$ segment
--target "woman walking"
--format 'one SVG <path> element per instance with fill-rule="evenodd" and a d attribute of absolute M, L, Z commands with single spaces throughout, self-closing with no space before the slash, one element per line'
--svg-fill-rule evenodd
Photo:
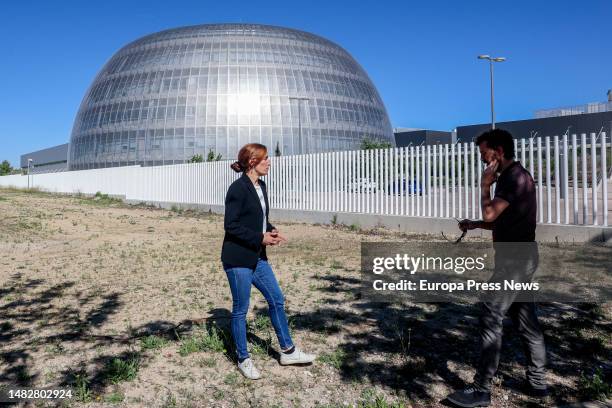
<path fill-rule="evenodd" d="M 249 306 L 251 288 L 252 284 L 263 294 L 269 306 L 269 315 L 281 348 L 280 365 L 312 363 L 316 356 L 302 352 L 294 345 L 290 335 L 284 308 L 284 297 L 273 272 L 267 261 L 266 247 L 279 244 L 287 239 L 268 221 L 269 207 L 266 184 L 259 177 L 267 175 L 270 165 L 267 149 L 263 144 L 251 143 L 242 147 L 238 154 L 238 160 L 230 166 L 234 171 L 243 173 L 241 177 L 231 184 L 226 194 L 224 224 L 225 234 L 222 249 L 221 258 L 229 283 L 233 299 L 231 325 L 231 330 L 237 353 L 239 371 L 248 379 L 260 379 L 261 374 L 252 361 L 247 350 L 246 317 Z"/>

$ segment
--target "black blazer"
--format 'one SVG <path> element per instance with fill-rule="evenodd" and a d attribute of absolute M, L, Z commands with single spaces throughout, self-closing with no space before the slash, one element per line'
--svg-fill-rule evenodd
<path fill-rule="evenodd" d="M 249 177 L 244 172 L 241 177 L 233 182 L 228 189 L 225 200 L 225 207 L 224 224 L 225 234 L 222 247 L 221 258 L 222 262 L 233 267 L 255 267 L 259 258 L 267 260 L 266 249 L 262 244 L 263 236 L 262 228 L 263 222 L 263 213 L 260 201 L 254 186 Z M 269 205 L 266 185 L 260 178 L 259 183 L 263 193 L 266 206 L 266 220 L 269 216 Z M 267 221 L 266 230 L 268 232 L 276 228 Z"/>

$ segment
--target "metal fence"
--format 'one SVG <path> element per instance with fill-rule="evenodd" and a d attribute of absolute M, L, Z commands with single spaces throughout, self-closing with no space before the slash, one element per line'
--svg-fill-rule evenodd
<path fill-rule="evenodd" d="M 271 158 L 271 168 L 266 180 L 268 184 L 271 208 L 308 211 L 349 212 L 402 216 L 480 218 L 480 182 L 483 168 L 478 147 L 471 142 L 449 145 L 434 145 L 384 149 L 321 153 Z M 539 223 L 587 225 L 608 225 L 610 172 L 610 145 L 604 132 L 600 134 L 561 136 L 516 140 L 515 144 L 517 157 L 533 176 L 536 184 Z M 132 166 L 24 176 L 18 175 L 0 177 L 0 186 L 26 188 L 30 186 L 53 192 L 93 194 L 97 192 L 123 196 L 127 199 L 146 202 L 165 202 L 222 205 L 229 184 L 239 176 L 230 169 L 228 161 L 148 167 Z"/>

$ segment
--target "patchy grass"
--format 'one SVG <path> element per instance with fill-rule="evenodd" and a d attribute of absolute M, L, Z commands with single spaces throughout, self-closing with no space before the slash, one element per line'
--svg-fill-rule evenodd
<path fill-rule="evenodd" d="M 34 387 L 73 386 L 76 397 L 70 406 L 118 406 L 307 407 L 443 407 L 442 399 L 452 390 L 472 380 L 474 370 L 470 363 L 477 358 L 478 308 L 472 305 L 374 302 L 362 296 L 360 278 L 360 242 L 410 242 L 436 239 L 422 234 L 400 234 L 381 228 L 365 229 L 338 224 L 332 226 L 274 222 L 289 239 L 289 243 L 268 249 L 269 260 L 285 295 L 285 303 L 292 338 L 299 347 L 320 356 L 312 366 L 288 367 L 278 365 L 279 347 L 263 295 L 253 288 L 247 321 L 249 346 L 253 359 L 265 378 L 255 383 L 243 379 L 236 369 L 230 330 L 232 300 L 226 277 L 218 257 L 223 235 L 223 216 L 188 210 L 180 212 L 143 205 L 129 206 L 102 194 L 91 198 L 0 189 L 0 273 L 0 325 L 1 347 L 0 377 L 4 382 Z M 612 358 L 612 308 L 611 304 L 540 304 L 540 319 L 545 332 L 550 359 L 548 377 L 552 388 L 551 405 L 563 405 L 609 395 L 610 373 L 609 362 Z M 535 405 L 521 393 L 519 385 L 525 377 L 521 340 L 508 327 L 498 376 L 505 381 L 493 385 L 493 405 L 514 408 Z"/>
<path fill-rule="evenodd" d="M 166 346 L 169 342 L 168 340 L 162 337 L 153 335 L 149 335 L 141 339 L 141 348 L 144 350 L 155 350 L 160 349 Z"/>
<path fill-rule="evenodd" d="M 131 381 L 135 379 L 138 373 L 141 362 L 140 356 L 136 354 L 131 354 L 122 358 L 114 358 L 107 363 L 104 372 L 104 378 L 114 385 L 124 381 Z"/>
<path fill-rule="evenodd" d="M 85 204 L 103 207 L 119 206 L 123 205 L 123 200 L 118 198 L 109 196 L 108 194 L 102 193 L 98 191 L 93 197 L 85 197 L 81 196 L 77 197 L 78 203 L 81 204 Z"/>
<path fill-rule="evenodd" d="M 314 406 L 317 408 L 411 408 L 410 404 L 404 401 L 397 401 L 393 402 L 388 400 L 388 398 L 372 389 L 365 389 L 361 394 L 360 399 L 355 403 L 351 404 L 336 402 L 325 404 L 318 404 Z"/>
<path fill-rule="evenodd" d="M 93 398 L 92 392 L 89 386 L 90 382 L 85 374 L 81 372 L 75 375 L 74 383 L 73 384 L 75 391 L 75 397 L 77 401 L 82 402 L 90 402 Z"/>
<path fill-rule="evenodd" d="M 321 362 L 327 364 L 339 370 L 344 363 L 347 357 L 347 353 L 342 349 L 338 349 L 330 353 L 326 353 L 322 354 L 317 358 Z"/>
<path fill-rule="evenodd" d="M 113 392 L 105 396 L 104 401 L 108 403 L 115 404 L 117 404 L 123 402 L 125 398 L 123 394 L 120 392 Z"/>
<path fill-rule="evenodd" d="M 225 347 L 224 338 L 225 337 L 222 331 L 213 326 L 209 327 L 206 327 L 186 338 L 183 338 L 179 349 L 179 353 L 182 357 L 192 353 L 203 351 L 221 352 L 224 353 L 227 351 Z"/>
<path fill-rule="evenodd" d="M 247 321 L 247 330 L 257 332 L 263 332 L 272 329 L 272 325 L 270 319 L 267 315 L 258 315 L 255 319 Z"/>
<path fill-rule="evenodd" d="M 588 399 L 599 400 L 603 401 L 612 396 L 612 376 L 606 376 L 602 368 L 597 366 L 594 371 L 588 374 L 582 373 L 579 382 L 579 393 Z"/>

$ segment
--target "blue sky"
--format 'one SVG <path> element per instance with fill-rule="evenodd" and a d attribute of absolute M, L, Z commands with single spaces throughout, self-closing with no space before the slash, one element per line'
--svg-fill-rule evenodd
<path fill-rule="evenodd" d="M 612 44 L 610 32 L 611 1 L 523 1 L 503 2 L 481 1 L 308 1 L 156 1 L 107 1 L 102 2 L 40 1 L 4 2 L 0 15 L 0 96 L 0 160 L 6 159 L 18 166 L 19 154 L 67 142 L 75 115 L 84 93 L 100 68 L 120 47 L 141 36 L 167 28 L 204 23 L 249 22 L 278 25 L 310 31 L 340 44 L 361 63 L 379 90 L 394 127 L 417 127 L 448 130 L 460 125 L 489 121 L 488 66 L 475 58 L 480 53 L 505 56 L 509 60 L 496 66 L 496 115 L 498 121 L 530 118 L 535 109 L 604 101 L 607 88 L 612 88 Z"/>

